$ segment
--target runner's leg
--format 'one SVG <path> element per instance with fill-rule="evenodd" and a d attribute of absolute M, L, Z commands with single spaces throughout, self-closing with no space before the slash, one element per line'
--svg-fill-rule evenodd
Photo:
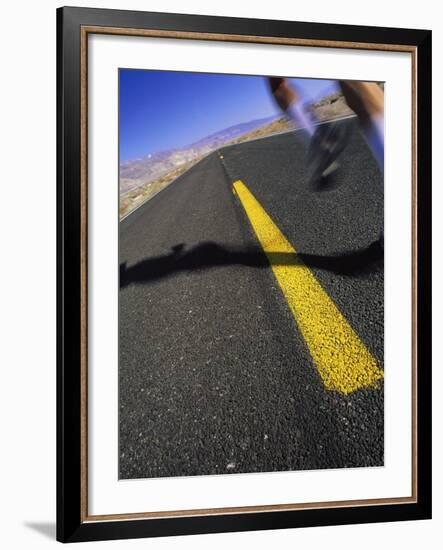
<path fill-rule="evenodd" d="M 384 92 L 378 84 L 374 82 L 344 81 L 339 81 L 341 89 L 350 108 L 355 112 L 359 119 L 361 130 L 382 172 L 384 167 Z"/>

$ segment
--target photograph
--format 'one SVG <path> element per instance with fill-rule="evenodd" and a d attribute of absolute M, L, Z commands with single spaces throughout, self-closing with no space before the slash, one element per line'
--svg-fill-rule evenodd
<path fill-rule="evenodd" d="M 118 253 L 118 480 L 265 473 L 384 467 L 384 82 L 297 77 L 297 66 L 290 75 L 253 75 L 118 68 L 118 144 L 119 148 Z"/>
<path fill-rule="evenodd" d="M 2 366 L 2 549 L 50 550 L 61 544 L 83 543 L 79 550 L 252 550 L 319 549 L 335 550 L 434 549 L 442 536 L 443 441 L 438 435 L 443 414 L 443 369 L 431 367 L 443 361 L 438 336 L 443 290 L 431 286 L 433 270 L 439 279 L 438 235 L 443 233 L 443 185 L 432 185 L 432 153 L 443 145 L 439 122 L 443 102 L 432 100 L 432 90 L 441 89 L 443 71 L 432 71 L 443 50 L 443 21 L 436 2 L 397 4 L 375 0 L 365 10 L 358 2 L 284 2 L 177 0 L 83 0 L 74 6 L 53 1 L 4 3 L 2 33 L 4 85 L 0 87 L 4 135 L 2 245 Z"/>
<path fill-rule="evenodd" d="M 318 22 L 74 7 L 57 9 L 57 540 L 67 542 L 259 531 L 425 519 L 431 518 L 431 150 L 431 30 Z"/>

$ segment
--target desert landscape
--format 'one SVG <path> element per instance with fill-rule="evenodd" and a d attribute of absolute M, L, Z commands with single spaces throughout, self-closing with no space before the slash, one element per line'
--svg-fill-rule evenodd
<path fill-rule="evenodd" d="M 120 195 L 119 214 L 122 219 L 174 181 L 178 177 L 209 154 L 221 147 L 232 145 L 297 129 L 293 122 L 284 116 L 278 116 L 244 123 L 233 126 L 206 137 L 184 148 L 148 154 L 140 158 L 123 162 L 120 166 Z M 351 115 L 352 111 L 347 105 L 342 94 L 335 93 L 307 107 L 307 110 L 312 112 L 317 120 L 324 121 Z"/>

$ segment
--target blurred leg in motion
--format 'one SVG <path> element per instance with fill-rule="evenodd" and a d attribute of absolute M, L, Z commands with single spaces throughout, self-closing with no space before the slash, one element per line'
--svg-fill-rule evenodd
<path fill-rule="evenodd" d="M 277 77 L 270 77 L 269 83 L 273 97 L 280 108 L 303 132 L 309 141 L 308 148 L 307 163 L 310 170 L 310 181 L 320 185 L 319 189 L 326 188 L 324 184 L 330 181 L 328 177 L 339 167 L 337 160 L 349 140 L 350 128 L 348 124 L 337 122 L 326 124 L 317 124 L 313 117 L 308 115 L 304 110 L 296 90 L 291 86 L 285 78 Z M 341 79 L 338 83 L 349 107 L 355 112 L 358 117 L 362 133 L 381 171 L 384 171 L 384 91 L 376 82 L 345 81 Z"/>
<path fill-rule="evenodd" d="M 302 129 L 311 137 L 314 132 L 314 126 L 312 121 L 305 111 L 301 103 L 299 96 L 294 88 L 290 86 L 286 79 L 278 77 L 269 77 L 269 84 L 274 98 L 277 104 L 284 113 L 295 123 L 298 128 Z"/>
<path fill-rule="evenodd" d="M 359 119 L 361 130 L 382 172 L 384 168 L 384 91 L 377 83 L 373 82 L 345 81 L 339 81 L 340 86 L 346 101 L 350 108 L 355 112 Z"/>
<path fill-rule="evenodd" d="M 348 105 L 355 112 L 359 119 L 360 127 L 364 137 L 376 160 L 382 175 L 384 171 L 384 91 L 376 82 L 340 81 L 339 83 Z M 380 245 L 384 248 L 384 228 L 382 228 L 379 240 Z"/>
<path fill-rule="evenodd" d="M 322 190 L 331 189 L 332 175 L 339 167 L 337 159 L 347 144 L 349 135 L 349 126 L 341 123 L 318 124 L 313 115 L 307 114 L 295 89 L 290 85 L 286 79 L 278 77 L 269 78 L 269 85 L 275 101 L 282 111 L 300 128 L 307 139 L 307 163 L 311 185 L 315 186 L 316 190 Z"/>

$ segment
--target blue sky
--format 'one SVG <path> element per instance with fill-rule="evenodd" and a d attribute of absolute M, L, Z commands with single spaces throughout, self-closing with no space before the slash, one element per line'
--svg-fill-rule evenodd
<path fill-rule="evenodd" d="M 120 69 L 120 161 L 126 161 L 159 151 L 185 146 L 215 132 L 240 123 L 280 114 L 269 93 L 267 82 L 265 77 L 214 74 Z M 291 79 L 304 101 L 319 99 L 335 90 L 334 81 L 307 79 Z"/>

